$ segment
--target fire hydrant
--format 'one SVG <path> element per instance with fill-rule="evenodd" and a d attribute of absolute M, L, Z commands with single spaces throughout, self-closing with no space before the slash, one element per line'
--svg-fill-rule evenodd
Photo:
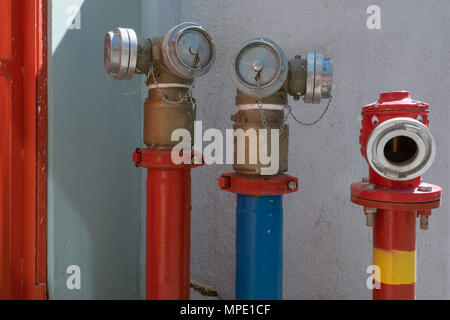
<path fill-rule="evenodd" d="M 230 118 L 234 123 L 234 173 L 224 174 L 219 178 L 219 186 L 225 191 L 237 193 L 236 262 L 236 299 L 282 299 L 282 268 L 283 264 L 282 247 L 283 228 L 282 195 L 294 192 L 298 190 L 298 179 L 283 173 L 288 170 L 288 146 L 289 128 L 285 123 L 285 110 L 288 105 L 288 94 L 299 100 L 303 95 L 305 103 L 319 103 L 321 99 L 331 99 L 332 77 L 332 61 L 317 53 L 310 53 L 305 60 L 298 56 L 288 61 L 282 49 L 274 42 L 265 38 L 257 38 L 246 41 L 239 49 L 232 63 L 231 69 L 232 79 L 237 89 L 236 101 L 239 111 Z M 271 157 L 276 163 L 263 161 L 264 150 L 271 153 Z"/>
<path fill-rule="evenodd" d="M 362 108 L 362 126 L 360 138 L 361 152 L 369 165 L 369 177 L 351 185 L 351 202 L 363 206 L 367 225 L 373 227 L 373 265 L 379 271 L 374 271 L 373 299 L 378 300 L 415 299 L 416 267 L 416 220 L 419 216 L 421 229 L 428 230 L 428 220 L 432 209 L 440 208 L 441 198 L 441 187 L 422 182 L 421 175 L 429 169 L 435 157 L 436 151 L 435 141 L 429 129 L 429 105 L 412 99 L 407 91 L 397 92 L 382 93 L 379 100 Z"/>
<path fill-rule="evenodd" d="M 191 168 L 202 165 L 202 156 L 193 153 L 181 157 L 197 160 L 175 164 L 171 159 L 172 148 L 179 142 L 171 140 L 172 133 L 177 129 L 186 129 L 193 135 L 196 110 L 194 106 L 195 101 L 192 97 L 192 91 L 196 78 L 208 72 L 215 59 L 215 47 L 208 33 L 198 24 L 187 22 L 174 27 L 162 38 L 138 39 L 133 29 L 119 28 L 114 32 L 108 32 L 105 38 L 104 57 L 105 72 L 110 80 L 109 73 L 117 79 L 131 79 L 135 73 L 147 75 L 148 97 L 144 104 L 144 142 L 148 148 L 137 149 L 133 156 L 133 160 L 138 167 L 147 168 L 146 275 L 146 299 L 189 299 L 190 285 L 190 252 Z"/>

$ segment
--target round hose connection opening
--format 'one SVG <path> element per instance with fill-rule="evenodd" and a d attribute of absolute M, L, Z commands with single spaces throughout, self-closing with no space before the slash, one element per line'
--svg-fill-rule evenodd
<path fill-rule="evenodd" d="M 378 125 L 372 132 L 367 143 L 367 160 L 372 169 L 382 176 L 388 179 L 401 181 L 413 179 L 423 174 L 431 165 L 434 159 L 436 150 L 434 139 L 429 130 L 424 124 L 412 118 L 395 118 L 385 121 Z"/>
<path fill-rule="evenodd" d="M 418 153 L 418 147 L 416 142 L 412 138 L 405 136 L 397 136 L 392 138 L 388 141 L 384 147 L 384 155 L 387 160 L 395 164 L 406 164 L 414 160 Z"/>

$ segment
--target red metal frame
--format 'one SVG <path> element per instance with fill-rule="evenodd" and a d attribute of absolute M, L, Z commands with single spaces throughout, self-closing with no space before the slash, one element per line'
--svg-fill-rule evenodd
<path fill-rule="evenodd" d="M 47 121 L 47 0 L 0 0 L 0 79 L 0 151 L 0 299 L 43 299 L 47 298 L 46 231 Z"/>

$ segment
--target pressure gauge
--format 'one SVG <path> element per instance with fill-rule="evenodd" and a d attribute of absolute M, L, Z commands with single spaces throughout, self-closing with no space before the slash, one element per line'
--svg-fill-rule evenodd
<path fill-rule="evenodd" d="M 104 69 L 106 73 L 111 74 L 117 79 L 120 80 L 131 79 L 135 73 L 136 69 L 138 46 L 138 40 L 135 32 L 133 29 L 125 28 L 118 28 L 114 31 L 111 31 L 106 34 L 104 41 L 104 51 L 103 55 Z"/>
<path fill-rule="evenodd" d="M 164 38 L 162 45 L 162 51 L 164 62 L 171 72 L 180 77 L 186 79 L 192 79 L 196 75 L 200 76 L 208 72 L 212 65 L 215 59 L 215 46 L 210 36 L 203 27 L 195 23 L 189 22 L 185 22 L 171 29 Z"/>
<path fill-rule="evenodd" d="M 309 53 L 307 56 L 307 69 L 306 88 L 306 92 L 304 98 L 305 103 L 311 103 L 316 104 L 320 103 L 321 99 L 325 99 L 330 98 L 331 94 L 332 86 L 332 59 L 324 59 L 323 55 L 319 53 Z"/>
<path fill-rule="evenodd" d="M 248 95 L 255 96 L 266 97 L 274 94 L 282 87 L 288 76 L 288 61 L 282 49 L 274 42 L 269 39 L 263 38 L 257 38 L 246 41 L 239 49 L 232 63 L 232 67 L 231 72 L 232 80 L 236 88 Z"/>

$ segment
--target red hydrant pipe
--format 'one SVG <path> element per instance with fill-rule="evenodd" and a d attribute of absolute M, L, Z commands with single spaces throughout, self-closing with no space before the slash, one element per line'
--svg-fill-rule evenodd
<path fill-rule="evenodd" d="M 442 189 L 438 186 L 422 182 L 421 176 L 431 165 L 435 152 L 435 145 L 429 129 L 429 108 L 428 104 L 412 100 L 408 92 L 391 92 L 382 94 L 377 102 L 363 107 L 360 141 L 362 154 L 369 165 L 369 178 L 351 185 L 351 201 L 364 207 L 368 226 L 373 226 L 373 265 L 379 269 L 375 273 L 375 287 L 373 291 L 373 300 L 415 300 L 416 266 L 416 219 L 420 216 L 420 228 L 426 230 L 428 226 L 428 219 L 432 210 L 440 207 Z"/>
<path fill-rule="evenodd" d="M 373 240 L 373 246 L 374 250 L 373 254 L 374 264 L 382 266 L 384 273 L 390 272 L 387 276 L 382 274 L 380 285 L 380 289 L 373 290 L 373 300 L 415 300 L 416 266 L 416 213 L 412 211 L 379 210 L 376 214 L 374 219 Z M 403 283 L 394 284 L 382 283 L 386 277 L 404 279 Z M 390 266 L 386 265 L 386 256 L 395 256 L 390 261 L 397 262 L 396 266 Z"/>
<path fill-rule="evenodd" d="M 190 223 L 191 199 L 191 180 L 190 169 L 202 164 L 184 164 L 176 165 L 171 161 L 171 150 L 138 149 L 132 157 L 137 166 L 148 168 L 147 173 L 147 201 L 146 244 L 146 299 L 153 300 L 187 300 L 190 296 Z"/>
<path fill-rule="evenodd" d="M 416 210 L 406 210 L 378 209 L 374 216 L 373 233 L 373 264 L 379 266 L 382 271 L 378 285 L 379 289 L 373 290 L 373 300 L 414 300 L 416 295 L 415 289 L 416 283 L 416 223 L 417 215 Z M 370 169 L 369 182 L 375 184 L 380 188 L 395 190 L 408 190 L 412 185 L 415 189 L 420 183 L 420 177 L 409 181 L 394 181 L 383 178 Z"/>
<path fill-rule="evenodd" d="M 184 300 L 189 299 L 190 277 L 190 222 L 191 200 L 191 181 L 189 169 L 174 170 L 148 169 L 147 174 L 147 207 L 146 266 L 146 299 L 155 300 L 165 300 L 169 299 Z"/>

